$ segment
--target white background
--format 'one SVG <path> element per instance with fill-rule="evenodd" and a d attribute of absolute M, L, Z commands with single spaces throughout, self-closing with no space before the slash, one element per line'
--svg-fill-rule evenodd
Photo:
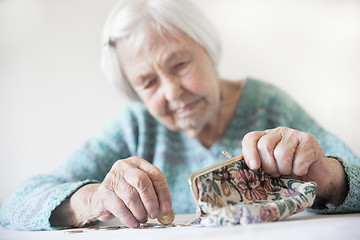
<path fill-rule="evenodd" d="M 127 100 L 110 87 L 100 71 L 100 43 L 102 27 L 106 17 L 116 0 L 0 0 L 0 205 L 18 184 L 34 174 L 47 173 L 54 168 L 85 140 L 92 136 L 126 104 Z M 359 94 L 360 86 L 360 1 L 355 0 L 192 0 L 205 12 L 218 28 L 222 38 L 223 54 L 220 66 L 220 72 L 223 77 L 234 79 L 250 76 L 273 83 L 287 92 L 327 129 L 343 140 L 356 154 L 360 157 L 360 98 Z"/>

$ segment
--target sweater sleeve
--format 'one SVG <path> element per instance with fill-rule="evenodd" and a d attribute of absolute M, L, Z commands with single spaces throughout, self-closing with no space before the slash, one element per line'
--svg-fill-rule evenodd
<path fill-rule="evenodd" d="M 0 217 L 2 225 L 15 230 L 52 230 L 56 228 L 51 226 L 49 220 L 51 213 L 58 205 L 79 188 L 84 185 L 96 181 L 88 180 L 70 182 L 66 182 L 63 180 L 50 175 L 37 175 L 39 176 L 32 177 L 15 189 L 12 193 L 6 200 L 3 205 L 0 212 Z"/>
<path fill-rule="evenodd" d="M 325 154 L 329 157 L 334 158 L 341 162 L 343 166 L 347 176 L 348 184 L 348 193 L 344 201 L 341 205 L 335 207 L 331 205 L 327 205 L 325 206 L 314 204 L 310 210 L 310 211 L 314 212 L 327 214 L 338 213 L 343 213 L 360 212 L 360 162 L 359 158 L 352 153 L 344 143 L 328 132 L 324 132 L 323 136 L 321 136 L 319 141 L 323 147 Z"/>
<path fill-rule="evenodd" d="M 360 212 L 360 170 L 359 166 L 349 163 L 336 156 L 330 156 L 336 158 L 343 164 L 347 177 L 349 184 L 349 189 L 348 194 L 346 198 L 342 204 L 336 207 L 331 207 L 325 206 L 325 208 L 320 210 L 314 208 L 314 211 L 317 211 L 323 213 L 341 213 Z"/>
<path fill-rule="evenodd" d="M 333 157 L 339 160 L 343 165 L 348 178 L 349 188 L 348 194 L 344 202 L 340 206 L 329 208 L 325 206 L 320 206 L 314 205 L 311 210 L 318 213 L 337 213 L 360 212 L 360 159 L 338 138 L 324 129 L 298 104 L 288 95 L 274 86 L 268 84 L 264 84 L 263 91 L 263 99 L 262 103 L 265 108 L 269 109 L 267 113 L 270 117 L 269 118 L 271 125 L 278 126 L 285 126 L 309 133 L 316 137 L 325 154 Z"/>
<path fill-rule="evenodd" d="M 16 188 L 3 204 L 0 210 L 0 220 L 2 225 L 17 230 L 54 230 L 49 221 L 52 211 L 74 192 L 78 189 L 86 184 L 98 182 L 102 181 L 113 164 L 116 160 L 130 157 L 130 149 L 134 150 L 136 143 L 136 121 L 132 121 L 131 116 L 122 112 L 94 137 L 88 141 L 75 151 L 56 169 L 50 175 L 41 175 L 30 178 Z M 129 121 L 132 122 L 129 126 Z M 131 147 L 128 146 L 131 142 Z"/>

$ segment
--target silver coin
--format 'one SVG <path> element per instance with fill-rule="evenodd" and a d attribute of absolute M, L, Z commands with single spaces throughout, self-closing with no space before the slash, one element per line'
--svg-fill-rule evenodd
<path fill-rule="evenodd" d="M 104 227 L 99 227 L 99 230 L 105 231 L 116 230 L 117 230 L 123 227 L 119 226 L 106 226 Z"/>

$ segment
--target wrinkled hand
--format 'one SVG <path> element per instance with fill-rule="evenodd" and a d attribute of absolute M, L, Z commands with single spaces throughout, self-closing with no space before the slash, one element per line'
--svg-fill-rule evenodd
<path fill-rule="evenodd" d="M 115 217 L 119 218 L 121 222 L 129 227 L 136 228 L 141 223 L 145 223 L 149 217 L 156 218 L 159 212 L 169 212 L 171 209 L 171 198 L 169 189 L 165 177 L 159 169 L 143 159 L 136 157 L 131 157 L 127 159 L 117 161 L 112 167 L 101 184 L 92 184 L 86 185 L 80 189 L 75 194 L 74 202 L 79 195 L 78 199 L 82 199 L 83 204 L 82 211 L 78 210 L 76 225 L 80 226 L 88 222 L 96 220 L 104 221 Z"/>
<path fill-rule="evenodd" d="M 246 134 L 242 143 L 244 159 L 246 163 L 251 169 L 256 170 L 261 166 L 267 173 L 276 178 L 282 175 L 290 175 L 291 177 L 305 181 L 313 181 L 317 183 L 317 200 L 326 203 L 330 203 L 336 205 L 340 204 L 344 199 L 347 193 L 347 181 L 343 166 L 338 160 L 326 157 L 316 138 L 312 135 L 307 133 L 284 127 L 263 131 L 256 131 Z"/>

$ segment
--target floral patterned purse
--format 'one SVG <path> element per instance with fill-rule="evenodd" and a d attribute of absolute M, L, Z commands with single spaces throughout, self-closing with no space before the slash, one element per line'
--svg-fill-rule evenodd
<path fill-rule="evenodd" d="M 189 179 L 189 183 L 197 206 L 197 213 L 200 217 L 195 221 L 201 225 L 210 226 L 226 226 L 233 225 L 277 221 L 304 210 L 312 205 L 315 198 L 316 188 L 316 183 L 312 182 L 305 182 L 284 177 L 278 178 L 273 178 L 261 169 L 254 171 L 248 168 L 244 160 L 242 154 L 222 162 L 196 172 L 191 175 Z"/>

